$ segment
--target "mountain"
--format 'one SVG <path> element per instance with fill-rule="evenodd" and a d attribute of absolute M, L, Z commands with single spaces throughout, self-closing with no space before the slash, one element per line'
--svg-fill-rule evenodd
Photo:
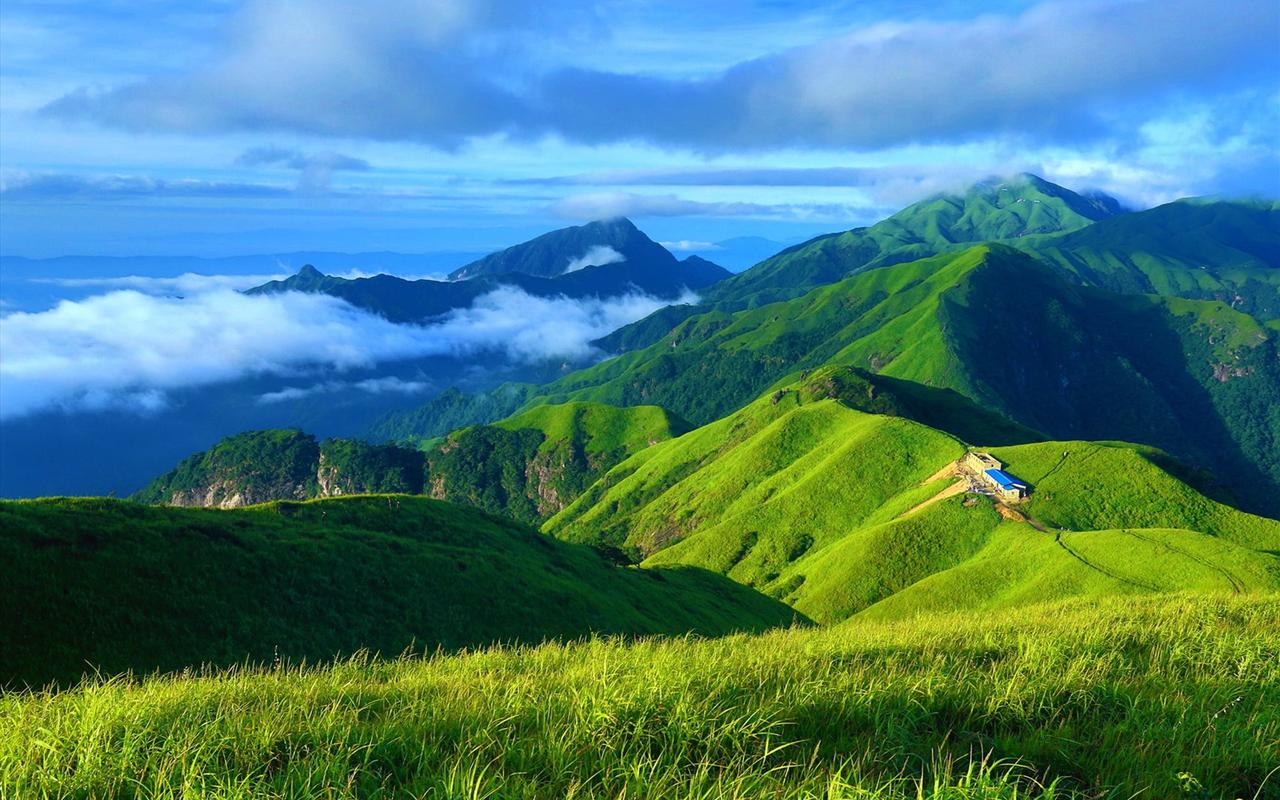
<path fill-rule="evenodd" d="M 794 297 L 817 286 L 831 283 L 866 269 L 923 258 L 974 243 L 1017 239 L 1027 236 L 1075 231 L 1124 212 L 1114 199 L 1102 195 L 1084 196 L 1028 173 L 1010 179 L 979 182 L 961 193 L 945 193 L 920 201 L 872 226 L 824 236 L 788 249 L 727 280 L 706 295 L 705 302 L 723 308 L 742 308 Z"/>
<path fill-rule="evenodd" d="M 665 248 L 648 238 L 629 219 L 617 218 L 553 231 L 464 265 L 449 274 L 451 281 L 486 276 L 520 274 L 546 278 L 555 278 L 588 266 L 624 263 L 666 271 L 674 269 L 679 262 Z"/>
<path fill-rule="evenodd" d="M 564 376 L 534 391 L 529 402 L 589 401 L 619 405 L 656 404 L 699 426 L 725 416 L 777 384 L 791 382 L 804 370 L 830 365 L 852 366 L 920 387 L 916 391 L 950 391 L 1010 422 L 1058 439 L 1121 440 L 1154 445 L 1215 474 L 1248 508 L 1274 514 L 1280 491 L 1280 331 L 1220 302 L 1145 295 L 1123 295 L 1075 284 L 1059 270 L 1005 245 L 985 245 L 909 263 L 865 271 L 794 299 L 738 312 L 710 311 L 686 319 L 654 344 Z"/>
<path fill-rule="evenodd" d="M 639 292 L 674 301 L 688 291 L 703 289 L 730 275 L 728 271 L 695 255 L 680 262 L 624 219 L 556 231 L 492 255 L 452 272 L 450 281 L 408 280 L 388 275 L 351 279 L 325 275 L 309 265 L 285 280 L 272 281 L 247 291 L 251 294 L 269 294 L 289 291 L 330 294 L 397 322 L 418 322 L 470 305 L 481 296 L 507 285 L 540 297 L 609 297 Z"/>
<path fill-rule="evenodd" d="M 321 660 L 365 648 L 391 656 L 410 648 L 418 651 L 602 634 L 702 633 L 712 635 L 771 627 L 798 618 L 789 608 L 718 576 L 694 569 L 635 570 L 616 567 L 589 548 L 561 543 L 516 523 L 429 499 L 389 495 L 258 506 L 235 510 L 157 508 L 101 498 L 0 502 L 0 554 L 5 565 L 0 595 L 6 613 L 0 616 L 0 685 L 74 681 L 88 670 L 109 674 L 270 661 L 274 655 L 295 662 Z"/>
<path fill-rule="evenodd" d="M 1031 485 L 1030 501 L 1011 505 L 965 491 L 967 479 L 957 478 L 953 465 L 967 452 L 965 441 L 912 420 L 855 410 L 845 398 L 822 391 L 827 379 L 790 385 L 692 433 L 649 447 L 613 468 L 584 495 L 544 525 L 544 530 L 564 540 L 623 548 L 646 565 L 694 565 L 722 573 L 774 596 L 822 623 L 865 612 L 888 618 L 956 607 L 984 610 L 1085 595 L 1201 589 L 1232 591 L 1280 589 L 1280 522 L 1249 515 L 1205 497 L 1165 467 L 1169 459 L 1157 450 L 1118 443 L 1042 442 L 989 449 L 1008 470 Z"/>
<path fill-rule="evenodd" d="M 252 431 L 225 438 L 209 450 L 190 457 L 130 497 L 137 502 L 175 506 L 232 508 L 280 500 L 299 500 L 357 494 L 382 493 L 424 494 L 535 524 L 564 508 L 609 468 L 643 448 L 684 432 L 688 426 L 658 407 L 621 408 L 593 403 L 572 403 L 561 405 L 543 405 L 495 424 L 461 429 L 443 438 L 419 442 L 421 449 L 371 444 L 349 439 L 322 440 L 297 430 Z"/>
<path fill-rule="evenodd" d="M 1280 202 L 1189 199 L 1166 204 L 1148 210 L 1115 217 L 1064 235 L 1033 240 L 1019 245 L 1041 259 L 1065 269 L 1085 283 L 1118 292 L 1157 294 L 1195 299 L 1219 299 L 1234 308 L 1264 320 L 1280 318 Z"/>
<path fill-rule="evenodd" d="M 225 438 L 209 450 L 184 459 L 175 469 L 157 478 L 130 498 L 139 502 L 177 506 L 233 508 L 278 500 L 298 500 L 356 494 L 383 493 L 422 494 L 424 482 L 424 458 L 419 451 L 388 445 L 372 445 L 349 439 L 329 439 L 318 443 L 315 437 L 297 430 L 252 431 Z"/>
<path fill-rule="evenodd" d="M 623 408 L 593 403 L 570 403 L 561 405 L 541 405 L 497 423 L 460 430 L 424 446 L 426 457 L 427 492 L 433 497 L 476 507 L 535 525 L 565 507 L 611 467 L 640 450 L 684 432 L 688 426 L 657 406 Z"/>

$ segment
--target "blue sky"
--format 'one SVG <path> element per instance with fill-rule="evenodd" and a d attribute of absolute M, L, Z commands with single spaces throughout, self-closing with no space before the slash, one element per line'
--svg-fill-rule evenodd
<path fill-rule="evenodd" d="M 227 255 L 298 250 L 488 250 L 590 218 L 626 214 L 659 240 L 712 241 L 745 234 L 787 240 L 864 224 L 924 195 L 992 174 L 1030 170 L 1075 188 L 1102 188 L 1137 206 L 1208 193 L 1280 195 L 1280 3 L 1187 0 L 1100 2 L 730 2 L 439 0 L 355 3 L 318 0 L 69 2 L 5 0 L 0 37 L 0 245 L 5 255 Z"/>

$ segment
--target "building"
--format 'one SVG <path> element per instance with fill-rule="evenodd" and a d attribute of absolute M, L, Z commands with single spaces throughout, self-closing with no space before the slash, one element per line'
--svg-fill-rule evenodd
<path fill-rule="evenodd" d="M 982 474 L 985 478 L 994 488 L 997 495 L 1006 500 L 1014 501 L 1023 499 L 1027 496 L 1029 489 L 1028 485 L 1001 469 L 997 468 L 989 468 L 984 470 Z"/>
<path fill-rule="evenodd" d="M 964 456 L 964 466 L 966 467 L 976 475 L 982 475 L 987 469 L 999 469 L 1003 466 L 1000 461 L 989 454 L 984 452 L 970 451 Z"/>

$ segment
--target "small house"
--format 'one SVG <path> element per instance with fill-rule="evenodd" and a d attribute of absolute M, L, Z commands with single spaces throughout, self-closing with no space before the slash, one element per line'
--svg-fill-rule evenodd
<path fill-rule="evenodd" d="M 989 483 L 993 485 L 997 494 L 1003 499 L 1010 500 L 1021 500 L 1027 496 L 1029 489 L 1028 485 L 1001 469 L 995 468 L 988 468 L 982 473 Z"/>
<path fill-rule="evenodd" d="M 986 452 L 970 451 L 964 456 L 964 466 L 977 475 L 982 475 L 987 469 L 1000 469 L 1002 466 L 1001 462 Z"/>

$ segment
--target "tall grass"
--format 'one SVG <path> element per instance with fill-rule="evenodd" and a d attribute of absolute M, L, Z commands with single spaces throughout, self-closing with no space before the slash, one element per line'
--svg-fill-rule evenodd
<path fill-rule="evenodd" d="M 1280 596 L 1222 597 L 1188 595 L 1118 599 L 1037 607 L 987 618 L 970 615 L 924 617 L 908 623 L 849 622 L 830 629 L 797 629 L 719 639 L 594 640 L 390 661 L 357 658 L 323 667 L 301 666 L 96 681 L 65 692 L 18 693 L 0 697 L 0 794 L 6 797 L 136 798 L 417 797 L 482 798 L 642 797 L 741 798 L 1266 798 L 1280 796 Z"/>

